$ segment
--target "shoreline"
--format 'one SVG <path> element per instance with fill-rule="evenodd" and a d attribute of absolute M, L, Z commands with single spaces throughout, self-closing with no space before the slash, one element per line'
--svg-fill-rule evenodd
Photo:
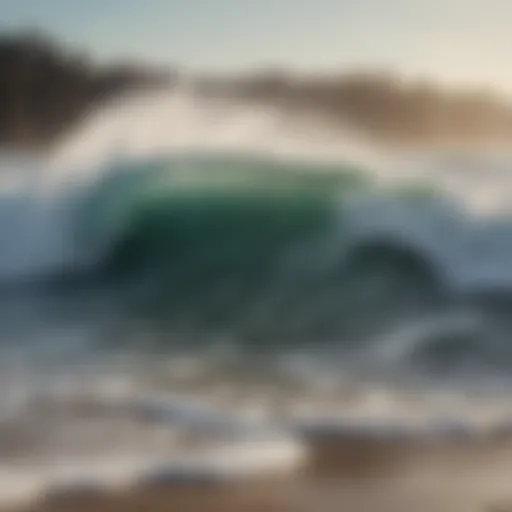
<path fill-rule="evenodd" d="M 80 495 L 56 498 L 27 508 L 5 509 L 5 512 L 131 512 L 161 512 L 172 510 L 187 512 L 205 511 L 214 512 L 368 512 L 377 510 L 381 512 L 501 512 L 512 510 L 512 488 L 509 483 L 512 470 L 512 438 L 494 439 L 442 441 L 378 440 L 344 438 L 319 441 L 312 443 L 311 458 L 304 468 L 289 476 L 218 485 L 206 484 L 184 484 L 156 485 L 151 488 L 137 489 L 109 496 Z"/>

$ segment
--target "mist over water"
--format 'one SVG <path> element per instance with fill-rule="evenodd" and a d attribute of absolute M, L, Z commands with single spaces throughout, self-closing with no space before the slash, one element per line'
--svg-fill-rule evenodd
<path fill-rule="evenodd" d="M 4 155 L 0 161 L 0 313 L 1 375 L 0 440 L 19 430 L 18 443 L 6 457 L 28 487 L 57 478 L 60 467 L 89 453 L 112 462 L 112 480 L 118 466 L 139 471 L 164 458 L 175 457 L 181 442 L 168 442 L 182 424 L 201 426 L 202 442 L 232 439 L 232 431 L 253 432 L 267 426 L 289 433 L 302 426 L 326 420 L 375 428 L 397 426 L 423 433 L 454 421 L 471 431 L 502 428 L 512 412 L 507 404 L 512 372 L 512 345 L 509 338 L 512 289 L 512 220 L 508 211 L 512 192 L 511 154 L 494 149 L 466 151 L 431 150 L 400 152 L 373 147 L 357 134 L 295 111 L 203 97 L 186 90 L 123 97 L 93 114 L 44 155 Z M 171 411 L 177 430 L 159 437 L 139 419 L 141 409 Z M 108 455 L 102 449 L 120 430 L 125 433 Z M 92 419 L 77 412 L 94 405 Z M 45 471 L 25 473 L 27 464 Z M 40 415 L 46 407 L 57 414 Z"/>

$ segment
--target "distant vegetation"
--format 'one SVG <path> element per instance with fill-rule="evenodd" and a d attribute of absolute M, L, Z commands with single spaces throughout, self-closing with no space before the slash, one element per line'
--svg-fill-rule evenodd
<path fill-rule="evenodd" d="M 277 103 L 294 110 L 301 109 L 325 115 L 327 119 L 353 127 L 370 137 L 386 143 L 451 143 L 462 144 L 478 142 L 496 142 L 509 143 L 512 139 L 512 106 L 491 91 L 479 90 L 447 90 L 433 84 L 407 81 L 385 73 L 350 73 L 332 77 L 296 76 L 276 72 L 265 74 L 261 73 L 232 80 L 228 83 L 218 80 L 205 80 L 203 87 L 211 91 L 228 90 L 230 94 L 250 100 Z"/>
<path fill-rule="evenodd" d="M 38 145 L 50 141 L 82 116 L 86 111 L 99 102 L 109 97 L 117 91 L 130 87 L 157 83 L 168 80 L 167 76 L 159 72 L 127 64 L 122 64 L 104 69 L 93 65 L 83 56 L 65 52 L 49 39 L 36 34 L 0 35 L 0 145 Z"/>
<path fill-rule="evenodd" d="M 347 125 L 380 142 L 405 144 L 440 143 L 468 144 L 487 142 L 509 143 L 512 138 L 512 107 L 490 91 L 449 91 L 428 83 L 408 82 L 384 73 L 348 73 L 333 77 L 293 76 L 284 72 L 268 72 L 234 78 L 200 79 L 198 86 L 205 94 L 223 94 L 253 102 L 276 103 L 285 108 L 319 114 L 329 120 Z M 107 67 L 94 66 L 85 56 L 65 51 L 49 38 L 31 34 L 0 36 L 0 145 L 39 145 L 51 141 L 98 103 L 127 88 L 170 84 L 174 77 L 173 73 L 133 64 L 119 64 Z"/>

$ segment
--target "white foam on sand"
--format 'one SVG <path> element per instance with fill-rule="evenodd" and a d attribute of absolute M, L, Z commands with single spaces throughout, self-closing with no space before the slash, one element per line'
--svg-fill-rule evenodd
<path fill-rule="evenodd" d="M 106 397 L 96 411 L 83 409 L 84 405 L 67 412 L 58 409 L 32 418 L 33 422 L 17 450 L 4 455 L 0 464 L 0 506 L 24 506 L 43 499 L 48 495 L 64 495 L 78 491 L 106 493 L 117 493 L 137 487 L 162 482 L 168 484 L 182 481 L 224 483 L 262 476 L 285 475 L 299 468 L 307 458 L 306 446 L 289 433 L 278 431 L 262 425 L 252 428 L 248 422 L 238 422 L 232 417 L 226 416 L 220 423 L 220 413 L 193 405 L 187 406 L 186 401 L 165 401 L 161 398 L 143 403 L 139 399 L 123 402 L 117 395 L 109 408 Z M 21 421 L 30 421 L 28 416 Z"/>

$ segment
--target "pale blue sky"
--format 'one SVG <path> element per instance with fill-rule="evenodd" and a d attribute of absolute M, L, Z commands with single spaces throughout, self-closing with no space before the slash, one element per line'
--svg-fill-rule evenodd
<path fill-rule="evenodd" d="M 456 84 L 468 82 L 496 85 L 512 92 L 512 0 L 0 0 L 0 25 L 2 29 L 21 27 L 41 27 L 99 58 L 134 57 L 165 63 L 175 63 L 192 69 L 225 70 L 286 64 L 295 68 L 318 70 L 339 70 L 356 67 L 391 68 L 411 75 L 431 77 Z"/>

